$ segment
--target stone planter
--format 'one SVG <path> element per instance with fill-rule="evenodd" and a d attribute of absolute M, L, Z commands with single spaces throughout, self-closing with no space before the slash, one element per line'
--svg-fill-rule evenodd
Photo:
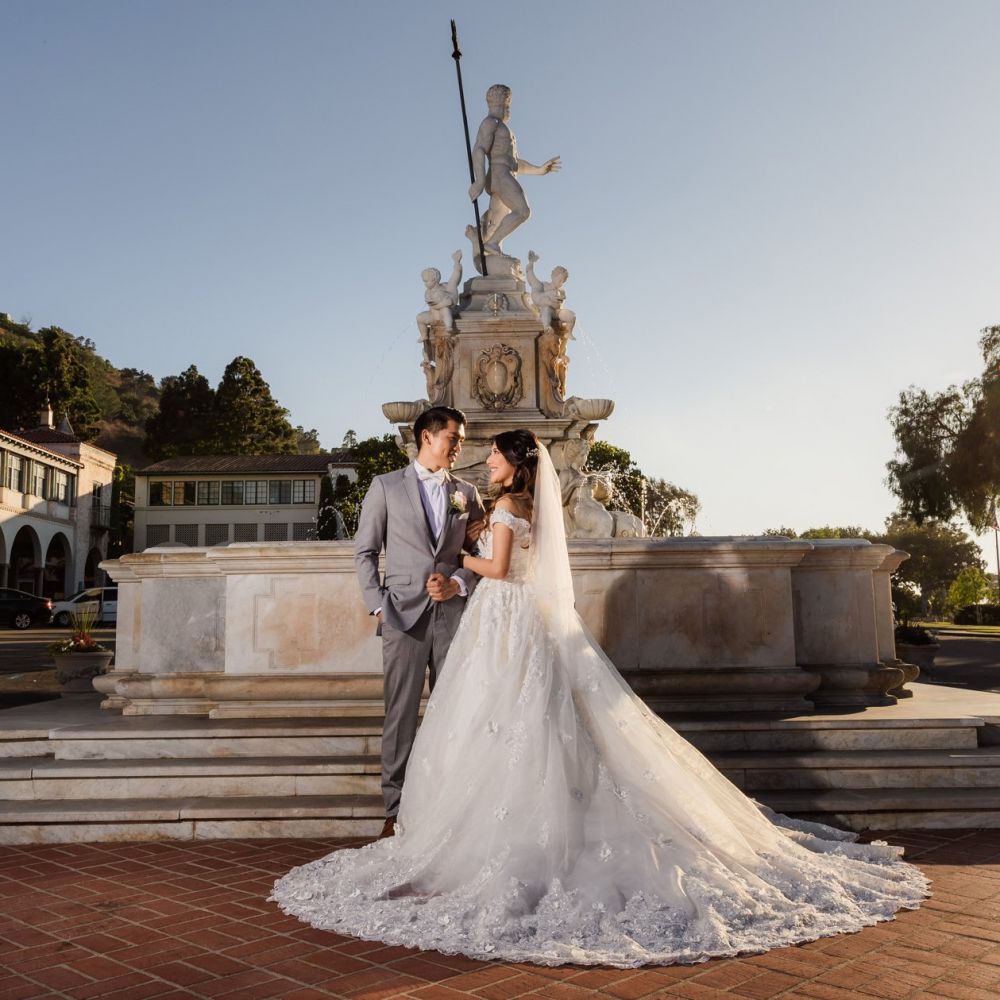
<path fill-rule="evenodd" d="M 917 666 L 921 672 L 929 673 L 933 664 L 936 655 L 940 648 L 940 643 L 922 644 L 916 645 L 901 643 L 896 643 L 896 650 L 897 656 L 906 663 Z"/>
<path fill-rule="evenodd" d="M 114 655 L 112 650 L 83 652 L 70 652 L 52 655 L 56 669 L 55 673 L 56 679 L 63 687 L 64 693 L 73 694 L 94 692 L 93 679 L 106 671 Z"/>

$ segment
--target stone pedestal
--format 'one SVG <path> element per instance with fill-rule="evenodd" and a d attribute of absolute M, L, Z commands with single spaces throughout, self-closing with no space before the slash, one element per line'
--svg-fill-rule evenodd
<path fill-rule="evenodd" d="M 814 704 L 826 708 L 892 704 L 896 701 L 885 692 L 903 682 L 903 671 L 881 661 L 879 613 L 876 606 L 874 574 L 894 550 L 884 545 L 874 545 L 863 539 L 818 539 L 792 574 L 795 616 L 797 663 L 820 680 L 820 686 L 810 695 Z M 883 623 L 880 629 L 891 628 L 891 609 L 882 608 L 881 617 L 889 611 L 889 624 Z"/>
<path fill-rule="evenodd" d="M 483 488 L 488 480 L 485 464 L 495 434 L 518 428 L 530 429 L 550 450 L 555 467 L 566 481 L 567 499 L 572 490 L 569 482 L 581 476 L 598 422 L 609 416 L 615 407 L 611 400 L 563 399 L 553 387 L 553 354 L 562 331 L 544 328 L 519 270 L 513 275 L 477 276 L 465 282 L 454 321 L 453 335 L 447 338 L 440 323 L 434 330 L 435 364 L 424 368 L 427 379 L 427 401 L 385 403 L 383 413 L 396 425 L 399 441 L 411 459 L 417 455 L 412 422 L 431 403 L 457 407 L 467 415 L 465 443 L 454 472 Z M 563 350 L 559 364 L 569 364 Z"/>
<path fill-rule="evenodd" d="M 920 677 L 921 670 L 918 665 L 906 662 L 898 657 L 895 643 L 894 632 L 895 621 L 892 608 L 891 576 L 910 555 L 900 550 L 894 550 L 885 557 L 883 562 L 873 574 L 878 630 L 879 656 L 883 663 L 902 672 L 903 677 L 899 685 L 888 688 L 886 693 L 896 699 L 912 697 L 912 691 L 904 686 Z"/>

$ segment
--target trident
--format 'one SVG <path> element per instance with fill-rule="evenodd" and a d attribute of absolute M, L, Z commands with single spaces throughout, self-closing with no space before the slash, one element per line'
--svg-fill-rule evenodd
<path fill-rule="evenodd" d="M 453 46 L 452 56 L 455 61 L 468 161 L 470 176 L 470 183 L 475 183 L 475 174 L 464 92 L 463 82 L 460 62 L 462 54 L 459 48 L 456 23 L 453 18 L 450 22 Z M 480 252 L 481 272 L 485 277 L 487 273 L 486 259 L 478 199 L 473 199 L 476 227 Z"/>

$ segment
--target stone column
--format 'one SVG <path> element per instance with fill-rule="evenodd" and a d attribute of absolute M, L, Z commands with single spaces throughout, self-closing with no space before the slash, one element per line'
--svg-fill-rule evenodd
<path fill-rule="evenodd" d="M 796 660 L 806 671 L 820 678 L 820 685 L 810 696 L 817 708 L 852 707 L 896 703 L 885 691 L 903 682 L 903 671 L 882 662 L 873 574 L 893 551 L 889 546 L 872 544 L 864 539 L 813 539 L 813 548 L 792 571 L 795 617 Z"/>
<path fill-rule="evenodd" d="M 875 591 L 880 660 L 888 666 L 902 670 L 905 679 L 898 686 L 889 688 L 887 693 L 896 699 L 913 697 L 913 692 L 904 686 L 918 678 L 921 670 L 917 665 L 907 663 L 896 656 L 894 631 L 895 623 L 892 605 L 891 584 L 891 576 L 905 560 L 909 558 L 909 554 L 899 550 L 893 550 L 885 558 L 882 564 L 874 571 L 873 578 Z"/>

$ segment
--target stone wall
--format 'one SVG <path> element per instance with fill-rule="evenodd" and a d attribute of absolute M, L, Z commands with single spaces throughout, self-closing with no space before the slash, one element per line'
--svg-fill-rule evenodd
<path fill-rule="evenodd" d="M 904 556 L 889 547 L 858 541 L 716 538 L 573 540 L 570 545 L 578 609 L 585 623 L 637 692 L 662 714 L 751 712 L 800 714 L 820 705 L 887 704 L 886 685 L 900 681 L 886 638 L 892 634 L 891 607 L 884 599 L 886 564 Z M 105 705 L 132 714 L 192 714 L 216 717 L 372 716 L 381 711 L 381 657 L 375 626 L 360 599 L 349 541 L 237 545 L 199 549 L 155 549 L 102 564 L 119 585 L 117 657 L 113 672 L 95 683 L 108 697 Z"/>

